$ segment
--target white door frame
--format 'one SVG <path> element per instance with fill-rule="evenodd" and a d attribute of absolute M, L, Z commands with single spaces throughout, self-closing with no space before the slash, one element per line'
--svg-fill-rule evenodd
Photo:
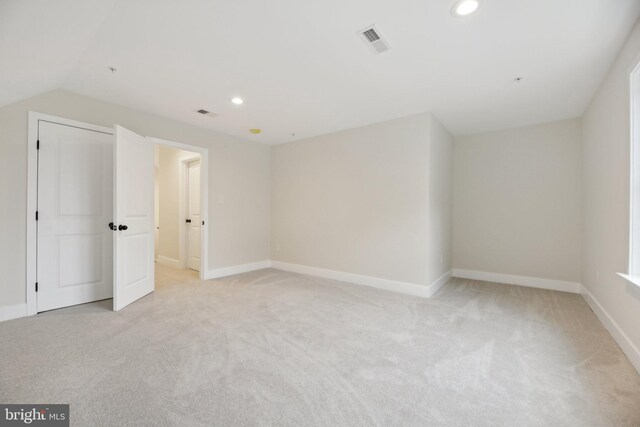
<path fill-rule="evenodd" d="M 94 131 L 113 135 L 113 129 L 55 116 L 37 112 L 29 111 L 28 126 L 27 203 L 26 224 L 27 228 L 26 255 L 26 290 L 27 316 L 37 314 L 37 296 L 35 288 L 37 273 L 37 224 L 35 216 L 38 206 L 38 157 L 37 144 L 39 137 L 39 122 L 42 121 Z"/>
<path fill-rule="evenodd" d="M 182 268 L 188 268 L 188 233 L 185 229 L 185 223 L 184 221 L 187 216 L 188 208 L 188 185 L 189 181 L 188 174 L 188 167 L 190 162 L 199 161 L 202 166 L 201 155 L 181 159 L 180 167 L 179 198 L 179 257 Z M 202 254 L 203 241 L 201 240 L 200 245 Z M 202 268 L 202 255 L 201 257 L 200 268 Z M 202 168 L 200 179 L 202 182 Z M 201 211 L 202 209 L 202 202 L 201 204 Z"/>
<path fill-rule="evenodd" d="M 147 138 L 155 144 L 197 153 L 199 154 L 200 166 L 201 169 L 200 174 L 201 217 L 203 224 L 201 224 L 201 252 L 199 276 L 200 280 L 205 280 L 205 276 L 208 269 L 208 246 L 209 226 L 208 213 L 209 209 L 208 200 L 208 168 L 209 152 L 208 148 L 165 140 L 157 138 L 149 137 Z M 179 188 L 180 193 L 179 212 L 179 256 L 181 264 L 186 264 L 186 252 L 184 232 L 184 217 L 185 213 L 184 198 L 184 188 L 185 184 L 184 169 L 185 162 L 196 160 L 195 157 L 182 160 Z"/>

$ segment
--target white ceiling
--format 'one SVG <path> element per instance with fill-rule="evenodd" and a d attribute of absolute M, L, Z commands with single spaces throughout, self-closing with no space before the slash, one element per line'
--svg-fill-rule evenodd
<path fill-rule="evenodd" d="M 0 0 L 0 106 L 52 89 L 60 88 L 248 139 L 272 143 L 285 142 L 430 110 L 456 135 L 467 134 L 580 116 L 640 14 L 640 0 L 483 0 L 479 12 L 467 18 L 453 18 L 449 12 L 455 0 L 59 0 Z M 393 49 L 375 56 L 355 32 L 374 23 Z M 199 116 L 193 112 L 201 107 L 220 114 L 214 118 Z M 228 100 L 237 94 L 247 101 L 238 108 Z M 263 128 L 262 135 L 251 135 L 247 128 Z M 514 83 L 515 76 L 523 76 L 521 84 Z M 114 66 L 119 70 L 113 75 L 107 67 Z"/>

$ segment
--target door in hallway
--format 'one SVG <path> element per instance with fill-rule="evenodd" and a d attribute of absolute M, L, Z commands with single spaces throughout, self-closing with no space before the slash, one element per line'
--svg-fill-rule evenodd
<path fill-rule="evenodd" d="M 189 268 L 198 271 L 200 270 L 201 234 L 201 223 L 200 182 L 200 160 L 195 160 L 187 163 L 187 213 L 188 235 L 188 253 L 187 264 Z"/>

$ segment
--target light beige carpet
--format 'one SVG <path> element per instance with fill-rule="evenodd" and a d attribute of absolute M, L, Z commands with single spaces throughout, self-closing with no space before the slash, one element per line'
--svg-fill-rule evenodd
<path fill-rule="evenodd" d="M 0 324 L 0 403 L 71 403 L 72 426 L 150 425 L 285 426 L 640 426 L 640 377 L 579 295 L 464 280 L 451 280 L 433 299 L 423 299 L 268 269 L 215 281 L 199 282 L 193 273 L 159 267 L 157 292 L 116 313 L 110 311 L 110 301 L 78 306 Z"/>

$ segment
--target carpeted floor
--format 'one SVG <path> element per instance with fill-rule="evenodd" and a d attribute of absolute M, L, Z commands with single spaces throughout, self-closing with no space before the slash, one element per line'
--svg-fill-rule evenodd
<path fill-rule="evenodd" d="M 0 403 L 70 403 L 72 426 L 150 425 L 293 426 L 640 426 L 640 377 L 579 295 L 456 279 L 449 282 L 433 299 L 423 299 L 269 269 L 201 283 L 193 272 L 157 267 L 158 291 L 117 313 L 111 311 L 111 300 L 44 313 L 37 316 L 0 323 Z"/>

